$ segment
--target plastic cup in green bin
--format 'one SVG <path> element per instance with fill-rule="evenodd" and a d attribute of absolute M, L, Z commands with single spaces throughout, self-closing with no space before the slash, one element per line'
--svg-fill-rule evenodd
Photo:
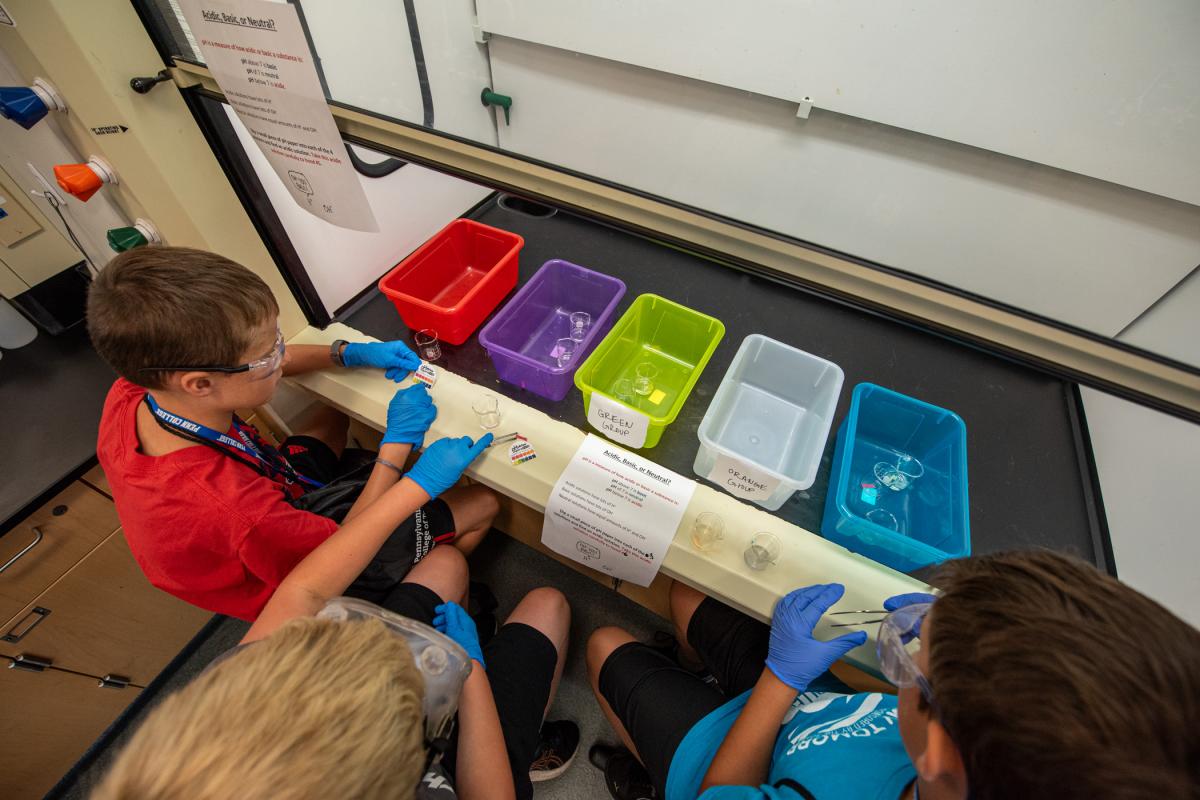
<path fill-rule="evenodd" d="M 724 325 L 717 319 L 653 294 L 643 294 L 638 297 L 574 374 L 574 382 L 583 394 L 584 408 L 591 425 L 611 439 L 632 449 L 651 448 L 657 445 L 665 428 L 674 421 L 724 334 Z"/>

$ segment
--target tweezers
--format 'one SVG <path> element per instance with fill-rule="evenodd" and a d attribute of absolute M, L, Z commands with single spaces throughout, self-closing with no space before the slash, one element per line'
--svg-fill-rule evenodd
<path fill-rule="evenodd" d="M 489 445 L 489 447 L 508 442 L 520 438 L 520 434 L 514 431 L 513 433 L 507 434 L 497 437 L 495 437 Z"/>
<path fill-rule="evenodd" d="M 845 610 L 847 611 L 829 612 L 829 615 L 860 614 L 887 614 L 887 610 Z M 833 624 L 828 627 L 852 627 L 880 623 L 884 619 L 880 619 L 866 620 L 857 622 L 841 623 Z"/>

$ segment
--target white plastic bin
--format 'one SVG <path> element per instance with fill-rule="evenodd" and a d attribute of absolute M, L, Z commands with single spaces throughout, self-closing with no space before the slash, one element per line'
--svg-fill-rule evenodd
<path fill-rule="evenodd" d="M 756 333 L 744 339 L 698 429 L 700 444 L 693 470 L 739 498 L 750 500 L 769 510 L 777 510 L 795 491 L 808 488 L 815 480 L 843 381 L 843 371 L 836 364 Z"/>

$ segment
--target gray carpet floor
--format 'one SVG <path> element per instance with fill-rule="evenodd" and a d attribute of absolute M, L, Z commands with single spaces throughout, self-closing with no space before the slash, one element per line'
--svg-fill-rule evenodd
<path fill-rule="evenodd" d="M 502 620 L 526 592 L 539 586 L 554 586 L 565 593 L 572 605 L 572 645 L 550 718 L 572 719 L 580 726 L 581 742 L 575 762 L 562 777 L 534 785 L 537 800 L 578 800 L 609 797 L 600 772 L 587 762 L 587 750 L 594 741 L 616 742 L 615 735 L 600 713 L 588 684 L 584 660 L 584 644 L 591 631 L 603 625 L 621 625 L 640 639 L 648 640 L 655 630 L 669 629 L 669 623 L 635 603 L 501 533 L 493 532 L 471 557 L 472 579 L 487 582 L 499 600 L 498 619 Z M 98 781 L 121 746 L 154 703 L 192 679 L 217 656 L 237 643 L 249 625 L 229 619 L 222 621 L 209 638 L 181 665 L 164 687 L 113 742 L 96 753 L 93 761 L 67 784 L 60 786 L 51 796 L 71 800 L 86 798 L 89 790 Z"/>

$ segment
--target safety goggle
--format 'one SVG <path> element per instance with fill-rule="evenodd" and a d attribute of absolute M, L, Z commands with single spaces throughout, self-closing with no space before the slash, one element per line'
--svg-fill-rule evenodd
<path fill-rule="evenodd" d="M 286 351 L 286 345 L 281 330 L 277 329 L 277 336 L 273 347 L 270 353 L 259 359 L 237 366 L 155 366 L 140 368 L 138 372 L 168 371 L 166 372 L 183 371 L 215 372 L 224 374 L 249 373 L 252 380 L 262 380 L 272 376 L 281 367 Z"/>
<path fill-rule="evenodd" d="M 918 640 L 921 624 L 933 603 L 916 603 L 898 608 L 891 612 L 870 610 L 859 610 L 832 612 L 832 615 L 847 614 L 885 614 L 883 618 L 835 624 L 830 627 L 857 627 L 879 623 L 880 629 L 877 638 L 877 655 L 881 671 L 886 679 L 899 688 L 918 687 L 926 701 L 937 711 L 930 684 L 917 666 L 910 650 L 918 649 L 912 644 Z"/>
<path fill-rule="evenodd" d="M 928 704 L 938 713 L 930 684 L 917 665 L 910 650 L 917 650 L 919 625 L 931 607 L 932 603 L 919 603 L 896 609 L 882 619 L 877 639 L 877 655 L 882 673 L 892 683 L 899 688 L 917 687 Z"/>
<path fill-rule="evenodd" d="M 404 639 L 423 678 L 422 708 L 424 713 L 426 742 L 429 746 L 448 736 L 463 685 L 472 668 L 471 659 L 463 648 L 451 639 L 430 626 L 402 616 L 366 601 L 339 596 L 327 602 L 316 617 L 338 621 L 358 621 L 377 618 L 394 634 Z"/>

